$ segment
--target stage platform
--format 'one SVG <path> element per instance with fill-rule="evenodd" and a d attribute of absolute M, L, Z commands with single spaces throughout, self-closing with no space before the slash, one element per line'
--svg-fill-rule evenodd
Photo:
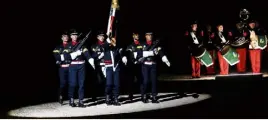
<path fill-rule="evenodd" d="M 244 76 L 259 75 L 259 74 L 254 74 L 250 72 L 246 72 L 248 73 L 231 73 L 228 75 L 218 75 L 220 74 L 214 75 L 201 75 L 201 77 L 199 78 L 192 78 L 191 75 L 176 75 L 168 74 L 160 75 L 158 78 L 158 80 L 163 81 L 190 81 L 205 80 L 215 80 L 216 76 Z M 263 78 L 268 78 L 268 72 L 264 72 L 260 74 L 264 74 L 263 75 Z"/>

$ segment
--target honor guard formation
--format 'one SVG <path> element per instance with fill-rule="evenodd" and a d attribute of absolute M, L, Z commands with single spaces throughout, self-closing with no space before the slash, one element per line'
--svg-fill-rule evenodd
<path fill-rule="evenodd" d="M 148 103 L 150 98 L 152 103 L 159 103 L 157 96 L 157 63 L 159 57 L 169 68 L 171 65 L 161 46 L 159 45 L 160 41 L 155 38 L 154 34 L 150 31 L 141 35 L 146 41 L 140 41 L 140 35 L 136 32 L 133 33 L 133 43 L 132 43 L 124 48 L 117 45 L 116 35 L 112 35 L 112 30 L 111 28 L 117 7 L 112 3 L 111 11 L 107 32 L 99 31 L 96 37 L 98 42 L 89 47 L 84 44 L 91 32 L 90 30 L 86 35 L 82 35 L 75 29 L 63 32 L 61 38 L 62 44 L 55 48 L 53 52 L 56 60 L 56 63 L 59 67 L 59 76 L 60 80 L 59 93 L 59 103 L 63 104 L 63 95 L 64 87 L 68 86 L 68 91 L 69 105 L 73 107 L 86 107 L 83 102 L 84 96 L 84 89 L 85 75 L 89 73 L 85 72 L 86 62 L 96 71 L 98 82 L 105 81 L 105 89 L 104 91 L 106 104 L 111 105 L 120 106 L 119 98 L 120 94 L 120 68 L 123 66 L 128 66 L 130 74 L 133 78 L 136 77 L 140 84 L 141 101 L 144 103 Z M 223 23 L 218 23 L 215 25 L 207 25 L 205 30 L 200 29 L 198 21 L 194 21 L 189 25 L 189 29 L 185 33 L 185 41 L 187 41 L 188 47 L 191 54 L 192 78 L 200 78 L 201 65 L 206 66 L 206 74 L 216 74 L 215 67 L 216 60 L 218 60 L 220 70 L 219 75 L 229 75 L 229 66 L 237 65 L 237 72 L 242 73 L 246 72 L 246 64 L 247 52 L 250 58 L 251 68 L 253 73 L 261 73 L 261 51 L 265 49 L 267 45 L 267 33 L 259 26 L 258 22 L 250 18 L 250 12 L 246 9 L 241 9 L 239 16 L 241 20 L 237 22 L 235 30 L 227 30 Z M 133 96 L 132 84 L 130 82 L 129 87 L 129 99 L 132 100 Z M 78 95 L 78 104 L 74 104 L 74 95 L 77 91 Z"/>

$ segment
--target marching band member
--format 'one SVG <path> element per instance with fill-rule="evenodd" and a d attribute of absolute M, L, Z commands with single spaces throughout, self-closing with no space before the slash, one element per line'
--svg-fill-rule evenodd
<path fill-rule="evenodd" d="M 261 50 L 258 46 L 257 44 L 258 42 L 258 36 L 261 35 L 265 35 L 264 30 L 263 30 L 256 26 L 256 21 L 254 20 L 250 20 L 248 24 L 249 27 L 248 28 L 250 41 L 249 48 L 249 53 L 251 65 L 252 71 L 254 73 L 260 73 L 261 67 Z"/>
<path fill-rule="evenodd" d="M 247 52 L 248 44 L 246 43 L 244 44 L 236 47 L 236 50 L 239 56 L 239 63 L 235 66 L 237 66 L 237 71 L 238 73 L 242 73 L 246 72 L 246 64 Z M 242 25 L 243 23 L 240 22 L 236 24 L 236 29 L 234 33 L 234 37 L 236 37 L 233 39 L 238 39 L 240 37 L 246 37 L 244 38 L 247 39 L 249 38 L 246 38 L 248 35 L 247 35 L 248 33 Z"/>
<path fill-rule="evenodd" d="M 204 37 L 205 35 L 204 39 L 205 37 L 204 42 L 205 46 L 212 58 L 213 63 L 214 64 L 208 67 L 206 67 L 206 74 L 210 75 L 215 74 L 215 64 L 214 60 L 216 59 L 215 53 L 216 55 L 215 46 L 213 44 L 214 33 L 212 32 L 211 25 L 207 25 L 206 28 L 207 28 L 207 32 L 206 30 Z"/>
<path fill-rule="evenodd" d="M 218 53 L 218 57 L 220 69 L 220 73 L 221 75 L 225 75 L 229 74 L 229 66 L 228 62 L 224 59 L 222 54 L 220 50 L 224 45 L 228 44 L 228 40 L 230 40 L 232 36 L 232 33 L 230 32 L 227 33 L 224 29 L 223 24 L 218 24 L 216 27 L 217 29 L 215 33 L 214 43 L 218 50 L 217 55 Z"/>
<path fill-rule="evenodd" d="M 200 61 L 195 58 L 192 53 L 199 47 L 201 46 L 203 41 L 204 33 L 201 29 L 200 31 L 196 28 L 198 28 L 198 24 L 197 21 L 194 21 L 191 25 L 191 27 L 189 31 L 185 31 L 187 32 L 185 34 L 188 45 L 189 50 L 190 48 L 191 57 L 192 73 L 192 78 L 200 78 L 200 69 L 201 65 Z"/>

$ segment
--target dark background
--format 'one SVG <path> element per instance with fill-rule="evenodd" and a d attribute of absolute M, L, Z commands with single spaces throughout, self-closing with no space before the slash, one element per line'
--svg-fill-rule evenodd
<path fill-rule="evenodd" d="M 55 47 L 61 43 L 61 32 L 66 29 L 75 28 L 85 33 L 89 29 L 93 29 L 92 39 L 89 39 L 88 46 L 92 43 L 96 42 L 96 31 L 101 30 L 106 31 L 111 1 L 109 0 L 94 0 L 90 1 L 24 1 L 8 3 L 3 5 L 4 10 L 3 24 L 5 33 L 2 45 L 5 52 L 3 52 L 6 56 L 2 56 L 4 73 L 2 73 L 1 93 L 6 102 L 13 98 L 13 102 L 35 98 L 39 94 L 47 94 L 43 91 L 54 91 L 57 87 L 58 82 L 57 69 L 52 52 Z M 187 47 L 183 38 L 184 32 L 191 21 L 198 19 L 204 25 L 208 23 L 213 25 L 217 22 L 222 22 L 230 29 L 234 27 L 239 17 L 239 10 L 242 8 L 247 8 L 264 28 L 268 28 L 267 17 L 268 11 L 264 8 L 268 5 L 255 1 L 238 1 L 234 0 L 230 1 L 198 1 L 158 0 L 119 0 L 120 7 L 120 11 L 117 11 L 119 36 L 118 40 L 120 45 L 125 46 L 132 42 L 132 31 L 138 31 L 141 35 L 142 39 L 145 31 L 154 31 L 156 38 L 161 38 L 162 45 L 172 65 L 169 69 L 166 65 L 161 63 L 159 67 L 161 73 L 190 74 L 191 68 Z M 2 102 L 5 106 L 11 106 L 11 102 L 6 103 Z M 263 62 L 263 68 L 268 65 Z M 52 92 L 47 93 L 52 94 Z"/>

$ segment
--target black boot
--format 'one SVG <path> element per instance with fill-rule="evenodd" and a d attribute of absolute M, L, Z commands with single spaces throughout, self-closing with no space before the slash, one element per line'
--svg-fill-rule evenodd
<path fill-rule="evenodd" d="M 121 105 L 119 101 L 118 97 L 114 97 L 113 101 L 113 105 L 118 106 L 120 106 Z"/>
<path fill-rule="evenodd" d="M 86 106 L 84 104 L 83 100 L 79 100 L 78 107 L 85 108 Z"/>
<path fill-rule="evenodd" d="M 75 102 L 74 104 L 74 99 L 72 97 L 69 101 L 69 105 L 72 107 L 76 107 Z"/>
<path fill-rule="evenodd" d="M 59 95 L 58 101 L 62 106 L 63 104 L 63 96 Z"/>
<path fill-rule="evenodd" d="M 141 101 L 144 103 L 148 103 L 148 100 L 146 95 L 142 95 Z"/>
<path fill-rule="evenodd" d="M 128 100 L 129 99 L 131 102 L 133 99 L 133 94 L 129 94 Z"/>
<path fill-rule="evenodd" d="M 152 99 L 152 103 L 159 103 L 159 102 L 156 96 L 153 96 Z"/>
<path fill-rule="evenodd" d="M 112 105 L 111 100 L 109 95 L 106 95 L 106 103 L 107 105 L 111 105 L 111 103 Z"/>

